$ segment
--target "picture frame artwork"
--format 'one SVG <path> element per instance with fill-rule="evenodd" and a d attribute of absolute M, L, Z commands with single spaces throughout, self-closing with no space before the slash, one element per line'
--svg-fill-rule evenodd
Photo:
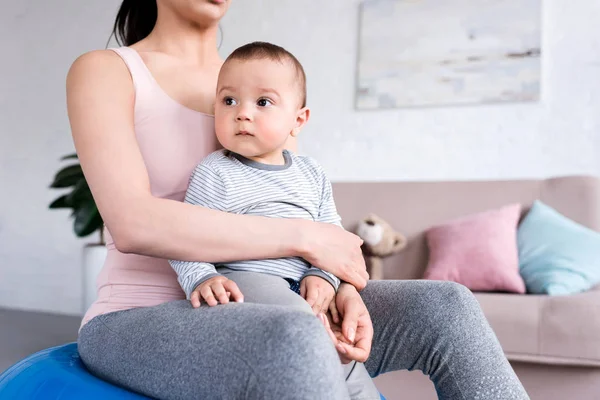
<path fill-rule="evenodd" d="M 541 0 L 365 0 L 360 6 L 359 37 L 356 94 L 356 108 L 360 110 L 508 102 L 529 102 L 539 100 L 541 71 Z"/>

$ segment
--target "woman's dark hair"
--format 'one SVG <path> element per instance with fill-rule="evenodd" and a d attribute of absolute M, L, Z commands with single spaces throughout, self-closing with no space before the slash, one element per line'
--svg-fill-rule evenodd
<path fill-rule="evenodd" d="M 156 0 L 123 0 L 115 20 L 112 35 L 114 35 L 118 44 L 122 46 L 129 46 L 143 39 L 149 35 L 155 26 L 157 18 L 157 5 Z"/>

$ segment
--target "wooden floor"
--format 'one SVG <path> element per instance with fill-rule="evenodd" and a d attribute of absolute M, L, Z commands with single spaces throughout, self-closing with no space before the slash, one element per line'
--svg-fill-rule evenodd
<path fill-rule="evenodd" d="M 42 349 L 76 341 L 81 318 L 75 316 L 57 315 L 34 312 L 3 309 L 0 308 L 0 373 L 18 361 L 27 356 Z"/>

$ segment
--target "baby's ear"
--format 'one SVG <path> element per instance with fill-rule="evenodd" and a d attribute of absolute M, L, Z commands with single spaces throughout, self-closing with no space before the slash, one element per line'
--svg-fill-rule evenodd
<path fill-rule="evenodd" d="M 307 107 L 305 107 L 297 111 L 296 122 L 295 126 L 291 132 L 291 136 L 295 137 L 299 134 L 301 130 L 308 121 L 310 116 L 310 109 Z"/>

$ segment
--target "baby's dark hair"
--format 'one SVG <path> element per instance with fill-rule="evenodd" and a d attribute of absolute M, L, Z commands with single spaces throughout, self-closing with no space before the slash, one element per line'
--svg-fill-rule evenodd
<path fill-rule="evenodd" d="M 301 64 L 293 54 L 281 47 L 267 42 L 256 41 L 242 46 L 232 52 L 225 61 L 224 65 L 231 61 L 236 60 L 245 61 L 266 59 L 282 63 L 287 62 L 291 63 L 295 70 L 299 82 L 298 82 L 301 92 L 301 100 L 302 108 L 306 106 L 306 100 L 307 96 L 306 91 L 306 76 L 303 68 Z"/>

